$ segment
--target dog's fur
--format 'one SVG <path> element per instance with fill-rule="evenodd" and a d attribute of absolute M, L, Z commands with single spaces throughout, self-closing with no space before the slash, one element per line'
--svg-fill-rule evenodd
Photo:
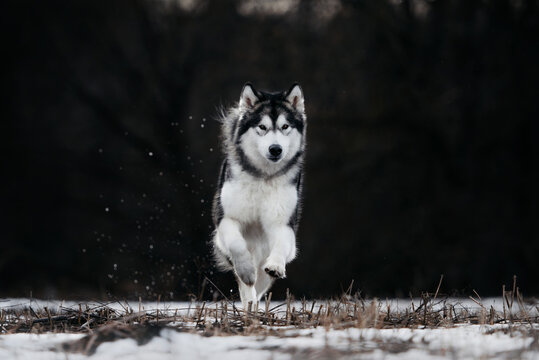
<path fill-rule="evenodd" d="M 269 289 L 275 278 L 286 277 L 285 266 L 296 257 L 296 241 L 295 236 L 299 219 L 305 149 L 306 119 L 303 93 L 299 85 L 295 83 L 287 92 L 269 93 L 255 90 L 248 82 L 242 90 L 239 103 L 224 115 L 222 121 L 222 138 L 225 158 L 222 165 L 213 206 L 213 218 L 216 228 L 213 239 L 214 254 L 218 268 L 224 271 L 233 270 L 237 279 L 241 299 L 244 306 L 251 302 L 256 303 Z"/>

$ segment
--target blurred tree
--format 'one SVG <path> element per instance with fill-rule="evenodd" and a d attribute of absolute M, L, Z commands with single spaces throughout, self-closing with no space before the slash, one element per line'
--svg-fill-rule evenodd
<path fill-rule="evenodd" d="M 289 279 L 278 282 L 273 292 L 281 297 L 287 286 L 297 295 L 333 296 L 353 280 L 369 295 L 406 295 L 409 290 L 431 289 L 444 272 L 446 289 L 477 289 L 483 295 L 499 294 L 500 285 L 518 273 L 524 291 L 537 294 L 538 210 L 538 113 L 535 98 L 539 81 L 538 13 L 536 1 L 290 1 L 275 9 L 254 0 L 193 2 L 173 1 L 56 2 L 6 1 L 0 7 L 4 52 L 3 85 L 4 153 L 2 226 L 3 234 L 0 249 L 0 294 L 74 297 L 80 295 L 165 297 L 211 296 L 207 276 L 228 293 L 233 276 L 213 273 L 208 242 L 211 233 L 210 208 L 219 162 L 217 107 L 235 102 L 244 81 L 252 81 L 260 88 L 279 90 L 298 80 L 305 89 L 310 126 L 304 214 L 299 235 L 299 257 L 291 266 Z"/>

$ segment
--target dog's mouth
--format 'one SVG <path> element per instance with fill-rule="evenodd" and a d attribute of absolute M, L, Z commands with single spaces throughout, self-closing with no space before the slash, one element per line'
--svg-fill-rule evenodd
<path fill-rule="evenodd" d="M 273 162 L 277 162 L 282 159 L 282 156 L 278 155 L 278 156 L 269 155 L 267 158 L 271 161 Z"/>

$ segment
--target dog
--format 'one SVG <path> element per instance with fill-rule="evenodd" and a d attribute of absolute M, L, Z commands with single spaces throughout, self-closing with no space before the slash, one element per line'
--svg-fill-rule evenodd
<path fill-rule="evenodd" d="M 300 214 L 307 126 L 303 92 L 299 84 L 295 83 L 286 91 L 274 93 L 257 91 L 250 82 L 243 86 L 238 104 L 222 114 L 222 142 L 224 155 L 213 205 L 213 220 L 216 228 L 212 239 L 214 256 L 218 270 L 234 272 L 238 284 L 240 296 L 244 308 L 257 303 L 272 285 L 275 279 L 286 277 L 285 266 L 296 257 L 296 235 Z"/>

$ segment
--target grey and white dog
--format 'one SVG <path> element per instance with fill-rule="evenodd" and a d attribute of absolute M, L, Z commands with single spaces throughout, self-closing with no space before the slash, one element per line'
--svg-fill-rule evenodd
<path fill-rule="evenodd" d="M 296 257 L 296 242 L 295 235 L 299 221 L 305 148 L 306 120 L 303 94 L 299 85 L 295 84 L 287 91 L 276 93 L 258 91 L 248 82 L 243 88 L 238 104 L 223 115 L 222 124 L 223 147 L 225 158 L 222 165 L 213 205 L 213 218 L 216 228 L 213 239 L 214 253 L 218 268 L 224 271 L 233 270 L 238 282 L 240 296 L 244 307 L 251 301 L 254 305 L 268 290 L 276 278 L 286 277 L 285 266 Z"/>

